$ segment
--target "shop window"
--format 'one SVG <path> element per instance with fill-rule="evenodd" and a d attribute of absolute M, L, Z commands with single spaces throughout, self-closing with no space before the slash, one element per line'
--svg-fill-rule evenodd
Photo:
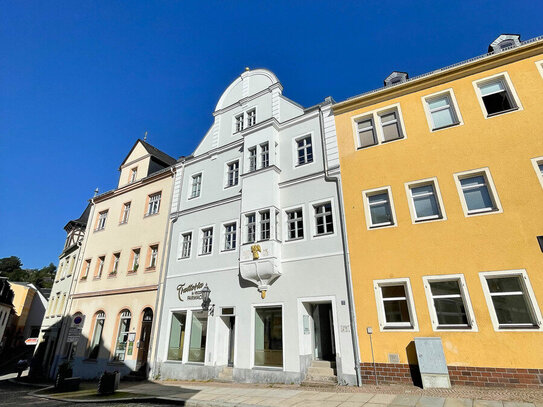
<path fill-rule="evenodd" d="M 98 358 L 100 348 L 103 342 L 102 339 L 102 334 L 105 321 L 105 313 L 101 311 L 96 314 L 92 340 L 89 350 L 89 354 L 88 359 L 94 360 Z"/>
<path fill-rule="evenodd" d="M 129 346 L 128 340 L 130 328 L 131 318 L 131 313 L 127 310 L 122 310 L 120 317 L 119 326 L 116 344 L 114 353 L 113 358 L 114 361 L 124 361 L 126 355 L 128 344 Z"/>
<path fill-rule="evenodd" d="M 254 365 L 258 366 L 283 367 L 283 348 L 282 325 L 282 310 L 280 306 L 276 308 L 255 308 L 255 346 Z"/>
<path fill-rule="evenodd" d="M 170 360 L 181 361 L 182 359 L 183 347 L 185 334 L 186 322 L 186 313 L 182 312 L 174 312 L 172 315 L 171 327 L 170 332 L 167 359 Z"/>
<path fill-rule="evenodd" d="M 189 349 L 188 362 L 198 362 L 202 363 L 205 362 L 205 355 L 207 331 L 207 327 L 208 317 L 207 312 L 193 312 L 192 315 Z"/>

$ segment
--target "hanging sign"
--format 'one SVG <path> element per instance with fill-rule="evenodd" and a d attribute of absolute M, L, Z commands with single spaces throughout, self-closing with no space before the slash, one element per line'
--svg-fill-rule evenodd
<path fill-rule="evenodd" d="M 202 299 L 201 292 L 200 290 L 204 287 L 204 283 L 200 282 L 196 283 L 190 284 L 183 283 L 178 285 L 177 288 L 178 293 L 178 297 L 181 302 L 185 300 L 181 297 L 186 295 L 186 300 L 198 300 Z"/>

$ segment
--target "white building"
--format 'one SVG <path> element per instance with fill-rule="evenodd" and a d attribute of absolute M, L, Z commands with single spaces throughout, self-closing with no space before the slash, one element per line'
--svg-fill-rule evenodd
<path fill-rule="evenodd" d="M 343 384 L 356 384 L 355 357 L 350 295 L 348 291 L 344 244 L 337 185 L 328 175 L 340 177 L 334 121 L 330 113 L 331 98 L 307 110 L 282 95 L 282 86 L 274 74 L 266 70 L 245 71 L 226 89 L 215 108 L 213 124 L 193 154 L 177 164 L 171 219 L 171 241 L 166 275 L 160 288 L 159 333 L 154 354 L 153 373 L 164 379 L 203 379 L 220 378 L 246 382 L 273 382 L 298 383 L 305 380 L 336 380 Z M 206 287 L 210 290 L 208 309 L 203 305 L 202 292 Z"/>

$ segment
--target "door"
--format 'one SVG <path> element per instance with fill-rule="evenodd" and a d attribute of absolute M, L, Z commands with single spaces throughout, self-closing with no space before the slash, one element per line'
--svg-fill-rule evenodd
<path fill-rule="evenodd" d="M 312 315 L 314 323 L 314 357 L 319 360 L 335 361 L 335 344 L 333 328 L 332 308 L 330 303 L 325 303 L 323 304 L 314 304 Z"/>
<path fill-rule="evenodd" d="M 140 371 L 144 371 L 147 366 L 147 359 L 149 348 L 149 344 L 151 332 L 153 316 L 153 312 L 150 308 L 146 308 L 143 313 L 142 325 L 141 326 L 140 337 L 137 344 L 138 348 L 138 353 L 136 370 Z"/>
<path fill-rule="evenodd" d="M 229 337 L 228 358 L 228 366 L 229 366 L 233 367 L 234 363 L 235 338 L 235 318 L 236 317 L 233 316 L 229 317 Z"/>

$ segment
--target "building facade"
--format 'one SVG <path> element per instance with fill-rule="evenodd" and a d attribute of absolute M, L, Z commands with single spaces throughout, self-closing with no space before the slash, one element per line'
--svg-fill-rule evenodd
<path fill-rule="evenodd" d="M 9 282 L 9 283 L 14 294 L 13 299 L 13 311 L 11 319 L 8 323 L 10 333 L 11 333 L 7 347 L 16 347 L 25 346 L 25 341 L 29 339 L 33 339 L 35 344 L 39 335 L 41 322 L 42 322 L 48 302 L 41 292 L 32 283 L 22 282 Z"/>
<path fill-rule="evenodd" d="M 166 277 L 162 290 L 163 305 L 160 317 L 154 368 L 154 375 L 163 379 L 219 379 L 247 382 L 300 382 L 304 380 L 330 380 L 345 384 L 356 384 L 355 362 L 340 211 L 336 184 L 330 177 L 340 174 L 334 122 L 330 112 L 331 99 L 307 110 L 282 95 L 282 86 L 274 74 L 263 69 L 245 71 L 222 94 L 214 112 L 214 123 L 193 154 L 177 164 L 171 219 L 171 240 Z"/>
<path fill-rule="evenodd" d="M 543 387 L 542 319 L 543 291 L 542 257 L 543 240 L 543 38 L 539 38 L 521 43 L 516 35 L 501 35 L 490 47 L 488 54 L 409 80 L 404 72 L 394 72 L 385 82 L 385 87 L 334 105 L 340 157 L 349 245 L 361 355 L 363 381 L 373 383 L 372 340 L 379 382 L 411 381 L 410 366 L 418 363 L 409 350 L 416 337 L 437 337 L 441 340 L 451 383 L 490 386 Z M 373 327 L 371 339 L 366 327 Z"/>
<path fill-rule="evenodd" d="M 11 289 L 10 285 L 6 277 L 0 277 L 0 354 L 3 350 L 6 336 L 5 335 L 7 326 L 11 316 L 13 308 L 13 303 L 14 293 Z"/>
<path fill-rule="evenodd" d="M 83 246 L 83 256 L 69 306 L 70 321 L 77 315 L 85 318 L 80 338 L 66 338 L 62 354 L 71 358 L 75 375 L 85 378 L 98 377 L 104 370 L 117 370 L 124 374 L 136 372 L 146 375 L 157 296 L 157 286 L 165 252 L 166 230 L 170 206 L 174 159 L 142 140 L 138 140 L 121 165 L 118 188 L 92 198 L 92 209 Z"/>
<path fill-rule="evenodd" d="M 67 308 L 76 273 L 80 264 L 81 248 L 87 223 L 91 208 L 90 203 L 79 218 L 69 221 L 64 228 L 67 234 L 63 250 L 60 255 L 57 271 L 43 320 L 34 357 L 39 361 L 40 370 L 39 374 L 53 377 L 56 368 L 59 355 L 57 346 L 62 335 Z"/>

